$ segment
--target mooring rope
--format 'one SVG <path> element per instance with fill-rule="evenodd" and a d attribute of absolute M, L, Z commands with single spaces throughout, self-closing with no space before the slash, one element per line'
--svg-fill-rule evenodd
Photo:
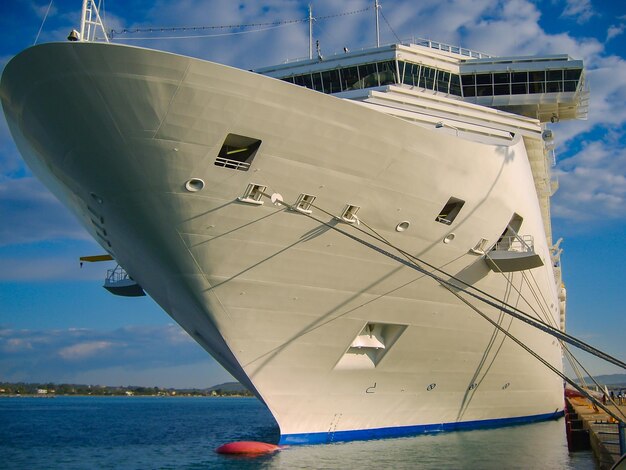
<path fill-rule="evenodd" d="M 425 269 L 416 262 L 421 263 L 448 276 L 456 282 L 469 287 L 464 292 L 468 295 L 486 304 L 559 339 L 621 368 L 626 370 L 626 363 L 538 319 L 533 317 L 528 314 L 461 280 L 420 259 L 382 239 L 374 237 L 403 255 L 417 262 L 408 261 L 386 250 L 322 220 L 312 215 L 297 211 L 295 207 L 281 200 L 276 200 L 274 204 L 280 204 L 305 216 L 379 253 L 427 276 L 442 284 L 457 290 L 459 286 Z M 337 217 L 316 206 L 312 206 L 335 218 Z M 271 196 L 261 191 L 261 194 L 271 200 Z M 358 227 L 353 227 L 363 233 L 372 236 Z M 474 290 L 485 296 L 478 295 L 470 290 Z"/>

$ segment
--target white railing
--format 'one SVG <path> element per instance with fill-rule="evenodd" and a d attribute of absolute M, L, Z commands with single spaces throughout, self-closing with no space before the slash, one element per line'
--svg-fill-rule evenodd
<path fill-rule="evenodd" d="M 108 269 L 105 281 L 105 284 L 114 284 L 123 281 L 127 280 L 131 280 L 129 276 L 125 270 L 121 266 L 117 265 L 114 269 Z"/>
<path fill-rule="evenodd" d="M 487 54 L 476 51 L 458 46 L 451 45 L 439 42 L 426 39 L 418 38 L 413 38 L 410 43 L 417 45 L 431 48 L 443 51 L 462 55 L 467 56 L 473 58 L 489 58 L 493 56 Z"/>
<path fill-rule="evenodd" d="M 413 38 L 401 40 L 400 44 L 407 46 L 416 45 L 452 53 L 458 54 L 472 58 L 491 58 L 491 55 L 473 50 L 426 39 L 414 37 Z M 312 60 L 308 57 L 299 57 L 297 58 L 288 58 L 282 63 L 286 64 L 308 60 Z M 345 51 L 332 53 L 324 57 L 327 59 L 345 56 L 346 52 Z M 352 50 L 349 52 L 360 52 L 372 49 L 372 45 Z M 387 43 L 379 47 L 389 47 L 398 43 Z"/>
<path fill-rule="evenodd" d="M 520 236 L 518 235 L 514 235 L 512 236 L 507 236 L 503 237 L 496 243 L 492 249 L 494 251 L 512 251 L 524 253 L 527 252 L 534 252 L 534 240 L 533 236 L 529 235 Z"/>
<path fill-rule="evenodd" d="M 250 168 L 250 163 L 227 159 L 222 157 L 217 157 L 215 161 L 215 165 L 220 166 L 231 169 L 246 171 Z"/>

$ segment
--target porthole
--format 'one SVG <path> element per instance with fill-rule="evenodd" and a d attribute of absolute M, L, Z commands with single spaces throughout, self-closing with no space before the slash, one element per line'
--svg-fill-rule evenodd
<path fill-rule="evenodd" d="M 452 233 L 448 235 L 443 239 L 443 243 L 447 244 L 454 240 L 455 239 L 455 235 L 456 234 Z"/>
<path fill-rule="evenodd" d="M 432 383 L 428 385 L 426 389 L 427 391 L 431 391 L 435 389 L 437 385 L 436 383 Z"/>
<path fill-rule="evenodd" d="M 396 227 L 396 231 L 398 232 L 402 232 L 406 230 L 410 227 L 410 222 L 408 221 L 401 221 Z"/>
<path fill-rule="evenodd" d="M 201 190 L 203 189 L 205 184 L 203 180 L 198 178 L 191 178 L 185 183 L 185 187 L 188 191 L 192 192 L 196 192 Z"/>

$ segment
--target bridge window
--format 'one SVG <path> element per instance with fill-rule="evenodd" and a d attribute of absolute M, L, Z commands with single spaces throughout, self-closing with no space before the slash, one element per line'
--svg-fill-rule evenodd
<path fill-rule="evenodd" d="M 341 91 L 341 82 L 339 70 L 336 69 L 334 70 L 325 71 L 321 73 L 322 81 L 324 88 L 325 93 L 337 93 Z"/>
<path fill-rule="evenodd" d="M 501 72 L 470 74 L 461 76 L 463 93 L 463 97 L 532 94 L 568 92 L 574 92 L 578 89 L 578 85 L 583 69 L 557 69 L 559 70 L 511 72 Z"/>
<path fill-rule="evenodd" d="M 357 88 L 367 88 L 379 86 L 378 75 L 376 64 L 366 64 L 358 66 L 360 79 L 360 86 Z"/>
<path fill-rule="evenodd" d="M 342 82 L 342 87 L 343 91 L 359 88 L 358 86 L 354 86 L 359 80 L 358 68 L 356 66 L 347 68 L 341 70 Z"/>
<path fill-rule="evenodd" d="M 438 71 L 437 76 L 437 91 L 448 93 L 449 90 L 450 72 Z"/>
<path fill-rule="evenodd" d="M 420 66 L 416 64 L 413 64 L 405 62 L 401 62 L 403 69 L 403 78 L 402 83 L 412 86 L 418 86 L 419 80 L 419 70 Z"/>
<path fill-rule="evenodd" d="M 298 85 L 312 89 L 313 89 L 312 79 L 310 74 L 306 74 L 304 75 L 295 76 L 294 78 L 294 82 L 297 86 Z"/>
<path fill-rule="evenodd" d="M 398 83 L 400 81 L 396 79 L 396 66 L 395 61 L 388 61 L 386 62 L 382 62 L 378 64 L 379 80 L 381 86 L 386 85 Z"/>
<path fill-rule="evenodd" d="M 476 77 L 477 88 L 476 89 L 476 96 L 489 96 L 493 95 L 492 78 L 492 73 L 487 73 L 485 74 L 477 74 Z"/>
<path fill-rule="evenodd" d="M 313 72 L 312 75 L 313 89 L 317 91 L 324 92 L 324 88 L 323 86 L 321 74 L 318 72 Z"/>
<path fill-rule="evenodd" d="M 431 90 L 435 89 L 434 88 L 436 72 L 436 69 L 428 67 L 422 66 L 420 72 L 420 81 L 419 86 Z"/>
<path fill-rule="evenodd" d="M 493 75 L 494 91 L 494 95 L 507 95 L 511 94 L 510 85 L 510 73 L 494 73 Z"/>
<path fill-rule="evenodd" d="M 461 96 L 460 78 L 459 75 L 453 74 L 451 74 L 450 81 L 450 94 Z"/>
<path fill-rule="evenodd" d="M 475 86 L 476 80 L 476 76 L 473 74 L 469 75 L 464 75 L 461 77 L 463 89 L 463 96 L 468 97 L 472 97 L 476 96 L 476 90 Z"/>
<path fill-rule="evenodd" d="M 512 78 L 512 82 L 511 91 L 512 94 L 528 94 L 528 72 L 515 72 L 511 74 Z"/>

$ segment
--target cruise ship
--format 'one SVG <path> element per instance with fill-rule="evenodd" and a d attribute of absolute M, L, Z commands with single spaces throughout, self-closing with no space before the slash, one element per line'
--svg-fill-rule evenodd
<path fill-rule="evenodd" d="M 323 443 L 531 422 L 563 415 L 563 380 L 525 349 L 529 349 L 555 370 L 563 370 L 561 341 L 508 313 L 522 312 L 539 323 L 565 330 L 565 290 L 561 281 L 559 243 L 553 240 L 550 219 L 550 198 L 558 186 L 550 172 L 554 162 L 553 127 L 561 120 L 586 118 L 588 98 L 583 63 L 566 55 L 495 57 L 431 41 L 419 40 L 302 59 L 251 71 L 170 53 L 95 40 L 93 31 L 100 23 L 94 2 L 84 1 L 82 29 L 71 34 L 71 41 L 36 45 L 13 57 L 3 72 L 0 91 L 3 109 L 15 142 L 29 167 L 73 213 L 119 267 L 107 279 L 109 291 L 125 295 L 149 295 L 198 343 L 266 405 L 279 425 L 282 444 Z"/>

